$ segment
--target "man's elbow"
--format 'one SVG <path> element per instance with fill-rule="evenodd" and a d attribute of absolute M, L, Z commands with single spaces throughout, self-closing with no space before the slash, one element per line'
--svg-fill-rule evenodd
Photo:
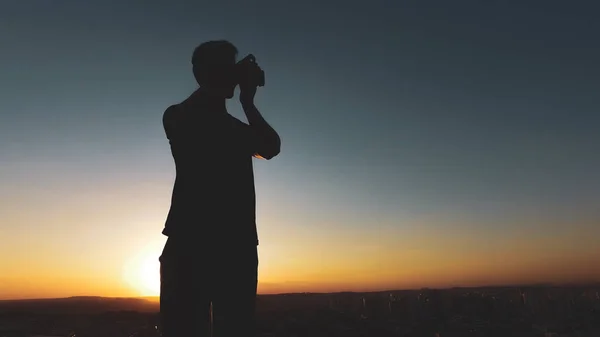
<path fill-rule="evenodd" d="M 263 146 L 263 147 L 255 156 L 258 158 L 269 160 L 277 156 L 280 152 L 281 144 L 279 138 L 277 141 L 272 143 L 267 146 Z"/>
<path fill-rule="evenodd" d="M 280 148 L 278 146 L 277 148 L 267 149 L 263 150 L 259 152 L 255 155 L 257 158 L 262 159 L 269 160 L 277 156 L 280 152 Z"/>

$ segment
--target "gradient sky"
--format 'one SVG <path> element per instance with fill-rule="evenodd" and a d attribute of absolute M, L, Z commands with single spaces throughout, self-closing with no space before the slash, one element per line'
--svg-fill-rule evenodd
<path fill-rule="evenodd" d="M 244 55 L 252 52 L 266 72 L 268 84 L 257 93 L 257 106 L 282 136 L 282 154 L 271 161 L 256 161 L 261 292 L 360 290 L 413 287 L 600 280 L 600 154 L 600 58 L 598 4 L 560 1 L 295 1 L 227 1 L 3 0 L 0 4 L 0 266 L 0 298 L 50 297 L 78 295 L 130 296 L 158 294 L 158 257 L 166 238 L 160 234 L 168 210 L 175 169 L 160 121 L 165 108 L 184 99 L 195 87 L 189 59 L 194 46 L 209 39 L 230 39 Z M 231 114 L 244 118 L 238 102 L 227 103 Z"/>

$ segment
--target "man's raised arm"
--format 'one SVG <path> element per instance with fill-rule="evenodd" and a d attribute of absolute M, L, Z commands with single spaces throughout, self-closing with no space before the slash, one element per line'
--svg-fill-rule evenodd
<path fill-rule="evenodd" d="M 246 101 L 242 100 L 241 103 L 245 114 L 248 120 L 249 126 L 255 139 L 255 157 L 269 160 L 276 156 L 280 153 L 281 140 L 278 134 L 265 120 L 260 113 L 252 100 Z"/>

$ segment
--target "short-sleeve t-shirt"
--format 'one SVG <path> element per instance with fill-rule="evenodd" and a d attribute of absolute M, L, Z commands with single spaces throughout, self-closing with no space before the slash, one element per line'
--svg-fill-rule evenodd
<path fill-rule="evenodd" d="M 170 146 L 176 168 L 176 176 L 172 194 L 171 205 L 162 234 L 171 237 L 189 237 L 196 241 L 218 244 L 258 244 L 255 210 L 256 201 L 252 158 L 254 153 L 251 127 L 228 114 L 225 110 L 215 109 L 201 102 L 184 103 L 168 107 L 163 116 L 163 124 Z"/>

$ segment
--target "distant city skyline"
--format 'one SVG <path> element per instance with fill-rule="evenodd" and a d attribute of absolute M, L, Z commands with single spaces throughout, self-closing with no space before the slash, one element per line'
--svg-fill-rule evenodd
<path fill-rule="evenodd" d="M 257 219 L 260 242 L 259 293 L 399 289 L 407 288 L 600 281 L 600 252 L 596 246 L 600 231 L 600 102 L 596 91 L 600 84 L 597 5 L 548 1 L 535 6 L 527 2 L 369 1 L 325 2 L 238 1 L 220 2 L 74 1 L 23 0 L 0 3 L 0 75 L 0 159 L 0 299 L 76 296 L 141 296 L 158 294 L 158 257 L 166 238 L 160 234 L 168 210 L 175 170 L 161 123 L 163 111 L 195 90 L 190 61 L 194 46 L 211 39 L 228 39 L 240 49 L 240 57 L 252 52 L 266 72 L 266 86 L 257 93 L 257 106 L 282 137 L 282 153 L 270 162 L 256 161 Z M 227 103 L 231 114 L 245 120 L 236 98 Z"/>

